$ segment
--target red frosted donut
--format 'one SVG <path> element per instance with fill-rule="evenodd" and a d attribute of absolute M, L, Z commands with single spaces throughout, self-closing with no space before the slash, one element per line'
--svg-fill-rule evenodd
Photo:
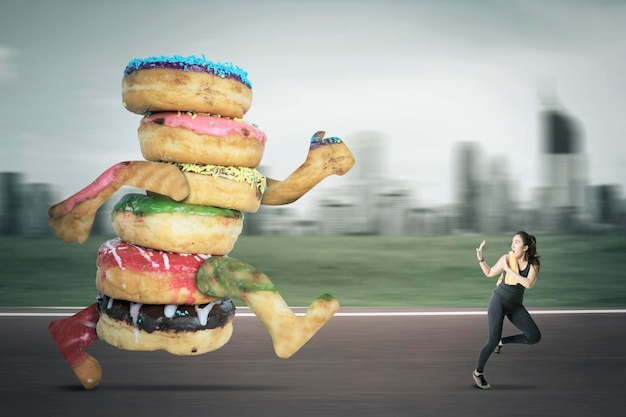
<path fill-rule="evenodd" d="M 217 298 L 205 295 L 196 288 L 196 273 L 201 265 L 210 255 L 175 253 L 145 248 L 124 242 L 119 238 L 114 238 L 103 243 L 99 249 L 96 263 L 97 269 L 96 288 L 112 298 L 150 304 L 198 304 L 207 303 L 217 300 Z"/>
<path fill-rule="evenodd" d="M 202 114 L 185 112 L 159 112 L 143 118 L 138 129 L 138 134 L 141 150 L 144 158 L 150 161 L 161 161 L 196 164 L 206 164 L 248 167 L 257 167 L 262 159 L 267 138 L 264 132 L 254 126 L 237 119 L 231 119 Z"/>
<path fill-rule="evenodd" d="M 251 105 L 252 97 L 251 84 L 245 71 L 231 63 L 217 63 L 193 56 L 175 56 L 171 57 L 153 57 L 131 60 L 125 69 L 122 84 L 122 97 L 124 105 L 129 111 L 140 114 L 165 111 L 191 111 L 199 113 L 217 114 L 225 117 L 242 118 Z"/>

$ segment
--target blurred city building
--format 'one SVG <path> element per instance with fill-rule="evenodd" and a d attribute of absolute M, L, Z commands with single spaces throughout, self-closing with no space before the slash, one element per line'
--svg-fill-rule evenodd
<path fill-rule="evenodd" d="M 21 234 L 21 203 L 23 174 L 15 172 L 5 172 L 0 175 L 0 232 L 4 235 L 16 235 Z"/>
<path fill-rule="evenodd" d="M 480 215 L 477 220 L 477 231 L 487 234 L 491 234 L 514 233 L 520 229 L 519 218 L 523 217 L 523 210 L 520 206 L 514 193 L 517 189 L 513 187 L 513 184 L 509 176 L 507 160 L 504 156 L 495 156 L 490 158 L 490 161 L 485 165 L 486 171 L 483 175 L 483 179 L 479 185 L 479 201 L 478 206 Z"/>
<path fill-rule="evenodd" d="M 48 208 L 62 200 L 58 192 L 53 185 L 44 183 L 26 183 L 24 174 L 13 172 L 0 172 L 0 236 L 30 236 L 34 237 L 47 236 L 53 236 L 53 231 L 48 222 Z M 110 213 L 120 194 L 129 190 L 124 189 L 117 193 L 97 211 L 92 230 L 92 235 L 113 235 L 114 232 L 110 222 Z M 64 195 L 63 199 L 69 197 Z"/>
<path fill-rule="evenodd" d="M 478 218 L 480 197 L 481 186 L 480 188 L 478 169 L 480 165 L 478 161 L 478 144 L 474 142 L 458 142 L 455 151 L 453 167 L 457 168 L 454 176 L 455 204 L 457 205 L 458 219 L 458 229 L 462 232 L 479 232 Z"/>
<path fill-rule="evenodd" d="M 572 233 L 579 232 L 588 218 L 588 209 L 585 196 L 589 189 L 588 185 L 587 162 L 586 157 L 582 151 L 582 137 L 580 129 L 576 121 L 562 110 L 554 108 L 550 108 L 541 112 L 541 125 L 542 153 L 540 158 L 541 182 L 539 202 L 541 215 L 540 229 L 545 232 L 552 233 Z"/>
<path fill-rule="evenodd" d="M 35 183 L 25 184 L 21 187 L 22 191 L 20 214 L 21 212 L 20 227 L 23 235 L 30 236 L 35 236 L 52 235 L 52 230 L 48 224 L 48 220 L 47 216 L 42 216 L 41 213 L 47 213 L 48 208 L 54 203 L 53 191 L 50 184 Z"/>
<path fill-rule="evenodd" d="M 388 148 L 385 137 L 379 132 L 369 131 L 358 132 L 348 141 L 356 159 L 355 167 L 339 181 L 336 187 L 314 189 L 316 198 L 312 212 L 304 216 L 291 206 L 263 206 L 255 213 L 245 213 L 243 235 L 432 235 L 467 233 L 495 234 L 510 233 L 523 229 L 539 234 L 573 234 L 596 233 L 626 234 L 626 204 L 620 184 L 603 184 L 591 186 L 580 126 L 576 120 L 562 109 L 552 106 L 539 111 L 541 152 L 538 156 L 540 185 L 532 191 L 531 201 L 521 201 L 515 193 L 506 156 L 485 154 L 478 142 L 459 141 L 452 150 L 454 201 L 449 204 L 432 207 L 420 206 L 416 198 L 418 191 L 414 185 L 389 174 L 386 168 L 392 165 L 386 152 Z M 0 172 L 0 235 L 51 236 L 47 212 L 49 207 L 61 199 L 51 184 L 25 183 L 24 173 Z M 114 204 L 129 190 L 124 187 L 98 210 L 92 234 L 114 235 L 109 218 Z M 258 168 L 268 176 L 267 168 Z"/>

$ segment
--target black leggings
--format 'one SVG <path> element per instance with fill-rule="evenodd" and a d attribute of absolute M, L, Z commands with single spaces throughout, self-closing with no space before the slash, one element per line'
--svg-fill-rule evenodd
<path fill-rule="evenodd" d="M 512 343 L 527 344 L 535 344 L 539 342 L 541 338 L 541 334 L 536 324 L 526 309 L 522 304 L 517 304 L 506 302 L 498 295 L 493 293 L 490 300 L 488 308 L 488 338 L 480 352 L 476 368 L 477 372 L 482 373 L 489 358 L 500 341 L 504 344 Z M 523 333 L 502 338 L 503 321 L 505 316 Z"/>

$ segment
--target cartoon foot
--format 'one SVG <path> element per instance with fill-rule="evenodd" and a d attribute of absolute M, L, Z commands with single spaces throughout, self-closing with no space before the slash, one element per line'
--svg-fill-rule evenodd
<path fill-rule="evenodd" d="M 266 275 L 249 264 L 239 260 L 227 257 L 212 257 L 207 259 L 199 269 L 197 276 L 197 284 L 199 289 L 206 294 L 217 297 L 227 297 L 239 299 L 248 305 L 253 312 L 261 321 L 271 337 L 276 355 L 281 358 L 289 358 L 310 340 L 317 332 L 339 309 L 339 303 L 333 296 L 325 294 L 314 300 L 304 316 L 296 316 L 285 302 Z"/>
<path fill-rule="evenodd" d="M 93 341 L 98 340 L 98 336 L 96 332 L 96 324 L 99 318 L 99 313 L 96 308 L 96 304 L 93 304 L 74 315 L 65 319 L 56 320 L 50 323 L 48 328 L 52 337 L 63 356 L 72 369 L 79 380 L 86 389 L 91 389 L 98 385 L 102 376 L 102 371 L 100 365 L 97 360 L 87 353 L 86 349 Z"/>

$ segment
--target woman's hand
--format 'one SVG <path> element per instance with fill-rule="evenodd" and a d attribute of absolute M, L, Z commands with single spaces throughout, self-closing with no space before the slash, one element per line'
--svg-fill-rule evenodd
<path fill-rule="evenodd" d="M 486 240 L 483 240 L 480 244 L 478 248 L 476 248 L 476 250 L 477 260 L 480 261 L 484 260 L 484 258 L 482 254 L 482 250 L 486 243 Z"/>

